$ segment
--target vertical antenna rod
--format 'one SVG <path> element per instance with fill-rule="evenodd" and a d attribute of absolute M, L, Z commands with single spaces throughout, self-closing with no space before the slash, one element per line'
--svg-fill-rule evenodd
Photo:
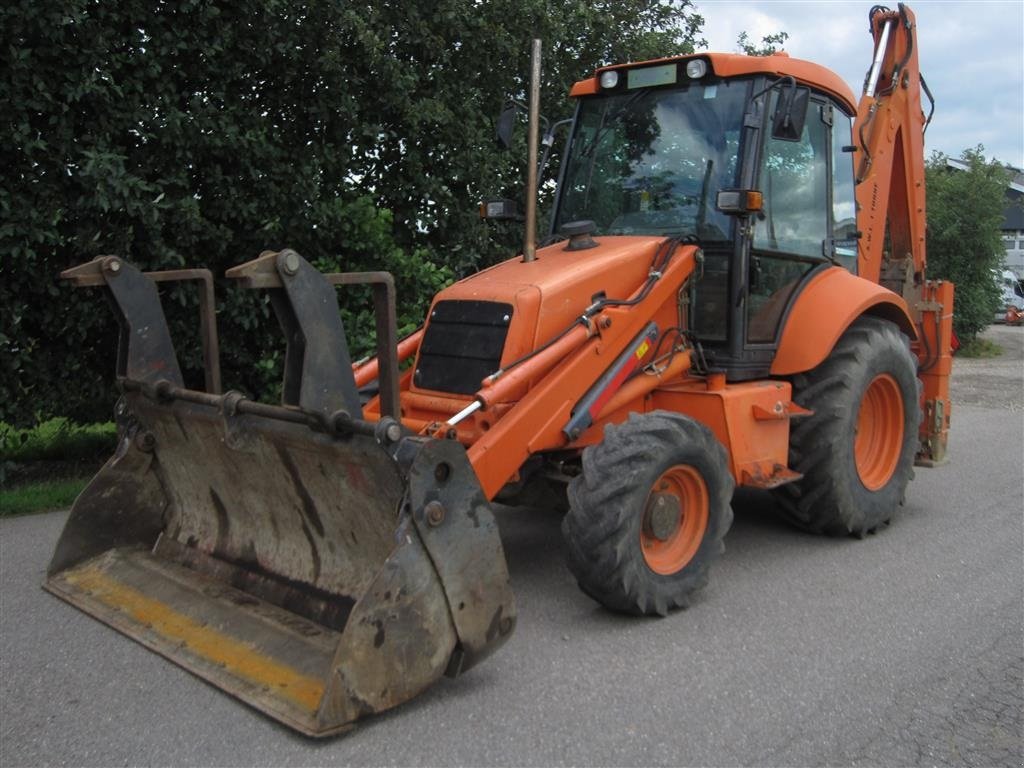
<path fill-rule="evenodd" d="M 538 186 L 537 174 L 541 59 L 541 40 L 535 38 L 532 42 L 528 126 L 528 149 L 525 227 L 523 254 L 523 261 L 533 261 L 536 257 L 536 217 Z"/>

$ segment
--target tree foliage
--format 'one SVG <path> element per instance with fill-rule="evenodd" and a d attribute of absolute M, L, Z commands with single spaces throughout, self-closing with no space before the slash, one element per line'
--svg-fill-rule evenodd
<path fill-rule="evenodd" d="M 401 328 L 414 328 L 437 287 L 508 250 L 476 217 L 476 202 L 486 195 L 521 196 L 523 152 L 499 153 L 493 141 L 494 121 L 506 97 L 525 96 L 529 39 L 539 35 L 545 42 L 543 111 L 553 119 L 569 115 L 568 87 L 601 64 L 691 51 L 703 21 L 686 2 L 644 0 L 610 3 L 444 0 L 433 3 L 340 3 L 323 0 L 241 0 L 237 3 L 69 0 L 46 3 L 12 0 L 0 10 L 0 103 L 4 105 L 5 140 L 0 147 L 0 281 L 2 377 L 0 381 L 0 420 L 22 423 L 57 413 L 85 420 L 108 417 L 116 331 L 96 294 L 61 287 L 54 278 L 60 270 L 99 254 L 116 253 L 147 269 L 207 265 L 217 274 L 266 250 L 290 246 L 323 268 L 391 270 L 398 280 Z M 218 311 L 226 385 L 264 396 L 277 375 L 282 347 L 265 299 L 220 281 Z M 164 300 L 188 382 L 201 382 L 194 295 L 186 286 L 164 290 Z M 351 345 L 357 353 L 372 347 L 369 302 L 357 293 L 343 304 Z"/>
<path fill-rule="evenodd" d="M 1000 233 L 1008 175 L 1006 169 L 995 161 L 986 161 L 983 146 L 962 152 L 959 160 L 968 167 L 962 171 L 949 166 L 945 155 L 934 151 L 926 165 L 927 213 L 927 273 L 930 278 L 949 280 L 955 282 L 954 330 L 963 342 L 969 341 L 990 323 L 999 306 L 999 289 L 995 280 L 996 270 L 1001 268 L 1005 254 Z"/>
<path fill-rule="evenodd" d="M 782 49 L 781 48 L 789 37 L 788 33 L 784 31 L 768 34 L 763 36 L 761 42 L 758 44 L 751 41 L 746 31 L 742 31 L 738 37 L 736 42 L 737 48 L 745 54 L 751 56 L 769 56 Z"/>

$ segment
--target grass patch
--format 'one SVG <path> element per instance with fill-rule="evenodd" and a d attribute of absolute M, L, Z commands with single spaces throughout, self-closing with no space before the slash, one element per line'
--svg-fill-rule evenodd
<path fill-rule="evenodd" d="M 19 487 L 8 489 L 0 489 L 0 516 L 4 517 L 66 508 L 70 506 L 77 496 L 89 481 L 89 477 L 72 478 L 35 482 Z"/>
<path fill-rule="evenodd" d="M 54 418 L 28 429 L 18 429 L 0 421 L 0 460 L 14 462 L 53 461 L 71 461 L 88 460 L 109 455 L 116 448 L 117 434 L 116 426 L 113 422 L 85 425 L 77 424 L 64 418 Z"/>
<path fill-rule="evenodd" d="M 62 418 L 54 418 L 28 429 L 20 429 L 0 421 L 0 517 L 67 508 L 103 463 L 115 450 L 117 441 L 117 425 L 110 423 L 81 425 Z"/>
<path fill-rule="evenodd" d="M 972 358 L 994 358 L 1002 355 L 1004 351 L 1000 345 L 986 339 L 975 337 L 975 338 L 963 344 L 957 352 L 957 357 Z"/>

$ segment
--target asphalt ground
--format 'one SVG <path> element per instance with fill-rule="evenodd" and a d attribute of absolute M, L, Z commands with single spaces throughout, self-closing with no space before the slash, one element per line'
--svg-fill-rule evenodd
<path fill-rule="evenodd" d="M 919 470 L 893 526 L 861 541 L 826 539 L 798 533 L 775 519 L 769 498 L 745 492 L 735 500 L 736 519 L 706 592 L 691 608 L 664 619 L 631 619 L 609 614 L 579 592 L 562 561 L 558 517 L 536 510 L 503 510 L 500 519 L 520 620 L 511 641 L 496 655 L 458 680 L 445 680 L 409 704 L 364 722 L 347 736 L 318 742 L 301 738 L 40 590 L 46 564 L 66 515 L 62 513 L 0 520 L 0 765 L 969 765 L 1018 766 L 1024 763 L 1024 565 L 1024 366 L 1024 328 L 993 328 L 990 333 L 1009 353 L 997 361 L 957 361 L 948 465 Z"/>

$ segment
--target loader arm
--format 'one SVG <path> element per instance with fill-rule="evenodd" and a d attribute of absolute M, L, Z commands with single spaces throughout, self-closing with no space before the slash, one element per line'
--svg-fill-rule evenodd
<path fill-rule="evenodd" d="M 571 440 L 565 433 L 575 408 L 591 388 L 644 330 L 651 317 L 650 307 L 662 306 L 676 294 L 694 269 L 696 249 L 693 245 L 677 247 L 673 242 L 664 271 L 651 282 L 649 290 L 640 287 L 625 306 L 609 306 L 588 320 L 587 328 L 594 331 L 567 336 L 565 359 L 540 380 L 505 416 L 470 447 L 468 454 L 487 497 L 492 499 L 531 455 L 565 447 Z M 475 397 L 484 409 L 501 401 L 499 382 L 483 389 Z"/>

